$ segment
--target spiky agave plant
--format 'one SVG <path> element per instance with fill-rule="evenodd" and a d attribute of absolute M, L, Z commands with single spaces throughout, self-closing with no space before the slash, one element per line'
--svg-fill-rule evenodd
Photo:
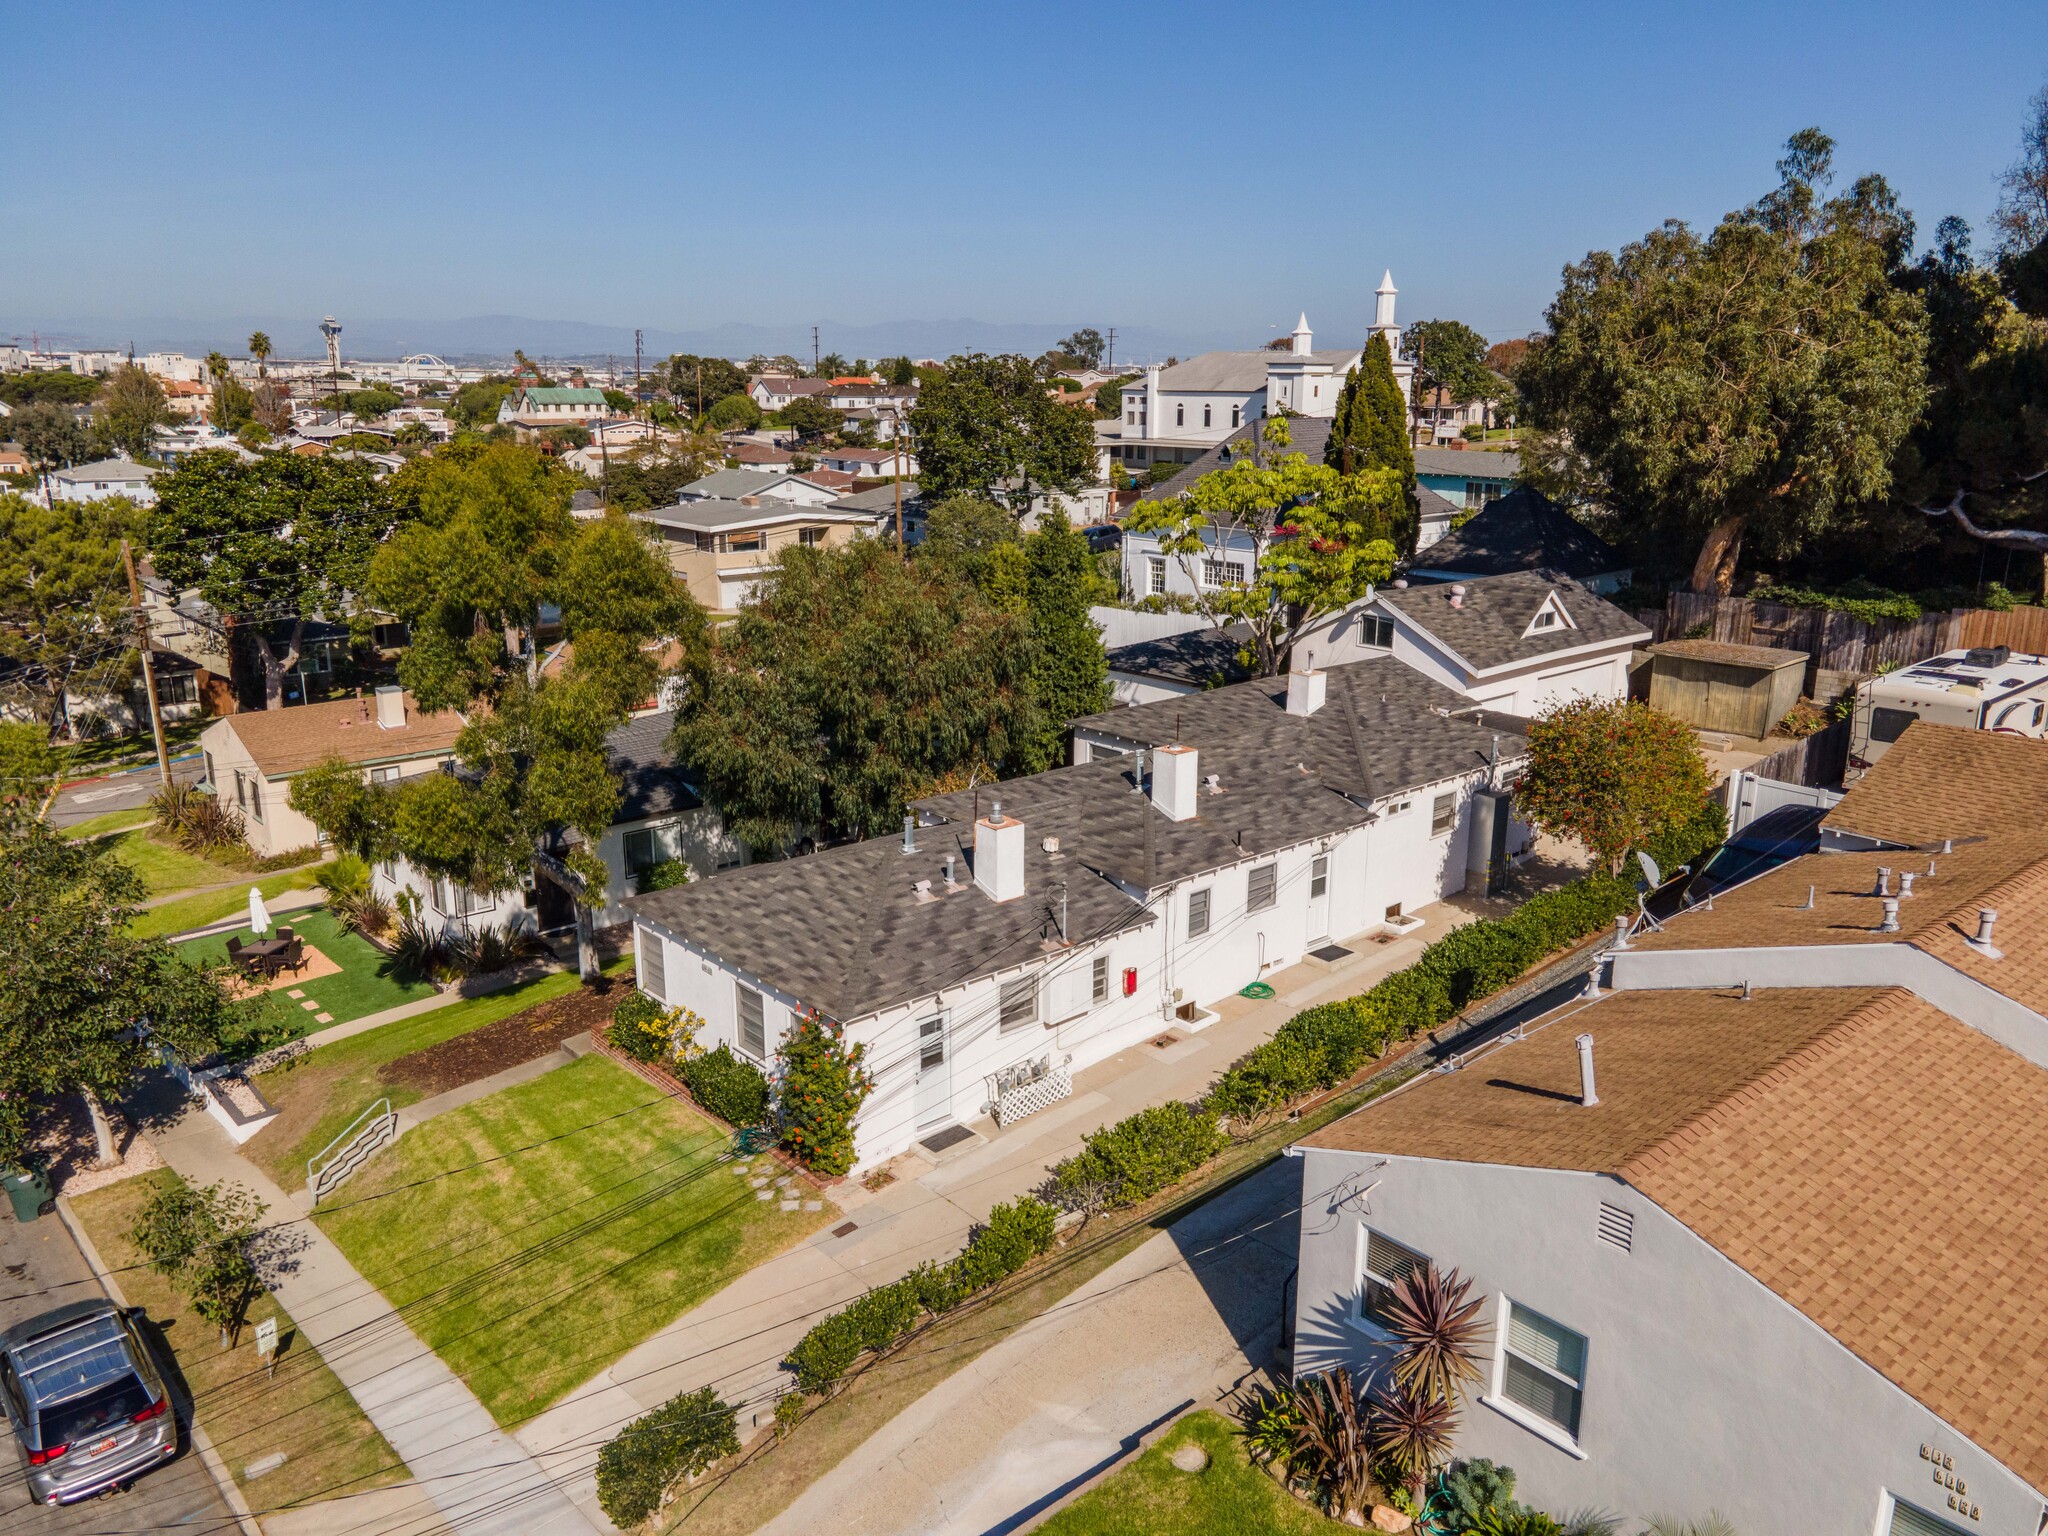
<path fill-rule="evenodd" d="M 1390 1369 L 1404 1396 L 1454 1405 L 1461 1390 L 1480 1382 L 1487 1329 L 1482 1317 L 1484 1298 L 1470 1298 L 1471 1281 L 1461 1278 L 1457 1270 L 1441 1273 L 1433 1263 L 1423 1263 L 1399 1278 L 1392 1287 L 1384 1318 L 1399 1342 Z"/>
<path fill-rule="evenodd" d="M 1450 1460 L 1459 1417 L 1452 1401 L 1410 1393 L 1395 1380 L 1386 1380 L 1367 1405 L 1368 1439 L 1373 1456 L 1412 1494 L 1419 1498 L 1431 1475 Z"/>
<path fill-rule="evenodd" d="M 1367 1412 L 1349 1372 L 1341 1367 L 1324 1374 L 1305 1378 L 1296 1385 L 1297 1410 L 1291 1466 L 1319 1483 L 1338 1517 L 1362 1513 L 1365 1494 L 1371 1479 L 1372 1448 L 1367 1423 Z"/>

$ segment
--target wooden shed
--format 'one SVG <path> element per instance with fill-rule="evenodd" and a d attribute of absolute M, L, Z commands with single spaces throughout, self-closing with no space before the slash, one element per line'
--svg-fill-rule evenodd
<path fill-rule="evenodd" d="M 1668 641 L 1651 646 L 1650 704 L 1700 729 L 1753 738 L 1765 738 L 1800 698 L 1809 656 L 1804 652 L 1701 640 Z"/>

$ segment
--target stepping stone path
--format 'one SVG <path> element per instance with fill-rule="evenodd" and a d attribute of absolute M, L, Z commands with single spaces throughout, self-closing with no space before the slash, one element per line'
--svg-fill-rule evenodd
<path fill-rule="evenodd" d="M 775 1184 L 780 1188 L 785 1188 L 793 1182 L 793 1176 L 785 1175 L 774 1180 Z"/>
<path fill-rule="evenodd" d="M 333 1022 L 333 1017 L 330 1013 L 324 1012 L 320 1012 L 315 1015 L 315 1022 L 322 1024 L 328 1024 Z"/>
<path fill-rule="evenodd" d="M 773 1191 L 762 1189 L 756 1191 L 756 1199 L 759 1201 L 768 1201 L 775 1198 Z"/>
<path fill-rule="evenodd" d="M 295 1000 L 302 999 L 305 995 L 302 989 L 292 989 L 286 993 L 288 998 Z"/>
<path fill-rule="evenodd" d="M 818 1200 L 802 1201 L 802 1209 L 806 1211 L 821 1211 L 823 1208 L 823 1202 Z"/>
<path fill-rule="evenodd" d="M 764 1177 L 755 1177 L 750 1179 L 750 1183 L 754 1188 L 759 1189 L 763 1188 L 768 1184 L 768 1180 Z"/>
<path fill-rule="evenodd" d="M 264 1456 L 246 1465 L 244 1469 L 244 1476 L 253 1480 L 279 1468 L 287 1462 L 287 1455 L 281 1451 Z"/>
<path fill-rule="evenodd" d="M 1171 1460 L 1173 1465 L 1180 1470 L 1191 1473 L 1201 1472 L 1208 1466 L 1210 1458 L 1205 1449 L 1197 1443 L 1191 1442 L 1180 1446 L 1172 1453 Z"/>
<path fill-rule="evenodd" d="M 316 1011 L 320 1008 L 320 1004 L 315 1000 L 307 999 L 299 1003 L 302 1009 L 308 1011 Z"/>
<path fill-rule="evenodd" d="M 795 1211 L 799 1208 L 800 1202 L 794 1199 L 786 1199 L 779 1202 L 779 1208 L 783 1211 Z"/>

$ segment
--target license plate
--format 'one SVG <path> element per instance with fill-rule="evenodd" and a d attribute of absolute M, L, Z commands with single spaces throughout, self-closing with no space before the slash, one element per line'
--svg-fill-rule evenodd
<path fill-rule="evenodd" d="M 115 1438 L 108 1438 L 95 1445 L 91 1454 L 95 1455 L 102 1454 L 111 1450 L 115 1447 L 117 1442 Z"/>

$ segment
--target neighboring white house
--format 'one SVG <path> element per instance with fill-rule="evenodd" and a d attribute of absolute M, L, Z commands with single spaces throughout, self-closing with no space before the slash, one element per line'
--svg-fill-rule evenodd
<path fill-rule="evenodd" d="M 751 379 L 747 392 L 764 412 L 779 412 L 799 398 L 810 397 L 825 399 L 833 393 L 833 387 L 829 379 L 799 378 L 783 375 L 761 375 Z"/>
<path fill-rule="evenodd" d="M 1073 1073 L 1173 1026 L 1198 1031 L 1214 1020 L 1210 1005 L 1317 948 L 1416 925 L 1415 911 L 1465 887 L 1471 858 L 1512 852 L 1504 794 L 1488 792 L 1490 753 L 1511 770 L 1522 744 L 1457 713 L 1465 702 L 1386 658 L 1075 721 L 1075 765 L 915 802 L 903 831 L 630 899 L 641 988 L 704 1019 L 701 1045 L 725 1045 L 772 1072 L 776 1046 L 796 1014 L 815 1009 L 843 1023 L 877 1078 L 855 1130 L 859 1163 L 871 1166 L 955 1125 L 979 1119 L 1028 1080 L 1027 1100 L 1047 1104 L 1071 1089 Z M 1474 840 L 1475 820 L 1501 831 Z"/>
<path fill-rule="evenodd" d="M 1141 379 L 1122 388 L 1122 419 L 1098 431 L 1098 450 L 1131 469 L 1162 463 L 1191 463 L 1243 426 L 1284 410 L 1294 415 L 1327 420 L 1332 417 L 1347 374 L 1363 357 L 1363 345 L 1318 352 L 1304 313 L 1284 350 L 1209 352 L 1172 365 L 1148 364 Z M 1400 359 L 1400 330 L 1394 319 L 1396 292 L 1389 271 L 1376 294 L 1375 321 L 1368 334 L 1384 334 L 1395 355 L 1394 375 L 1406 401 L 1413 365 Z"/>
<path fill-rule="evenodd" d="M 1485 1328 L 1477 1383 L 1459 1418 L 1454 1453 L 1514 1467 L 1517 1499 L 1551 1511 L 1600 1507 L 1625 1521 L 1722 1515 L 1734 1530 L 1821 1536 L 2038 1536 L 2048 1502 L 2048 1345 L 2039 1278 L 2048 1271 L 2048 987 L 2036 959 L 2048 942 L 2048 746 L 1921 723 L 1826 815 L 1872 851 L 1813 853 L 1728 890 L 1607 952 L 1599 987 L 1478 1047 L 1452 1040 L 1433 1070 L 1295 1146 L 1302 1180 L 1292 1370 L 1372 1372 L 1390 1356 L 1388 1296 L 1402 1276 L 1429 1265 L 1467 1281 Z M 1889 878 L 1903 865 L 1914 885 L 1908 896 Z"/>
<path fill-rule="evenodd" d="M 156 499 L 152 483 L 155 471 L 122 457 L 94 461 L 51 472 L 48 478 L 53 499 L 74 502 L 84 502 L 124 496 L 143 506 L 153 505 Z"/>
<path fill-rule="evenodd" d="M 604 929 L 628 918 L 625 900 L 655 866 L 675 859 L 687 863 L 696 879 L 749 862 L 749 852 L 726 832 L 721 815 L 707 805 L 669 755 L 666 743 L 675 721 L 673 710 L 644 713 L 606 734 L 607 761 L 620 780 L 622 801 L 596 848 L 608 871 L 605 903 L 593 912 L 593 926 Z M 426 875 L 401 857 L 374 866 L 372 889 L 388 901 L 409 890 L 425 919 L 444 935 L 502 926 L 551 933 L 574 926 L 574 910 L 567 895 L 552 881 L 529 874 L 517 887 L 501 892 L 475 891 L 458 882 Z M 582 839 L 572 832 L 556 845 L 558 856 Z"/>
<path fill-rule="evenodd" d="M 423 712 L 397 687 L 383 687 L 371 697 L 342 699 L 276 710 L 246 711 L 217 719 L 200 734 L 205 782 L 224 805 L 242 813 L 249 847 L 261 858 L 316 847 L 322 839 L 317 826 L 287 803 L 291 780 L 300 772 L 332 757 L 360 766 L 370 783 L 385 783 L 436 771 L 452 758 L 455 741 L 466 722 L 457 711 Z"/>
<path fill-rule="evenodd" d="M 592 387 L 546 386 L 524 386 L 508 394 L 500 406 L 496 421 L 514 426 L 523 436 L 552 427 L 575 426 L 589 427 L 606 419 L 609 409 L 602 390 Z"/>
<path fill-rule="evenodd" d="M 821 467 L 854 475 L 861 478 L 915 477 L 919 470 L 915 454 L 906 449 L 872 448 L 856 448 L 822 449 L 817 457 Z"/>
<path fill-rule="evenodd" d="M 822 506 L 837 499 L 844 493 L 818 483 L 792 471 L 769 472 L 751 467 L 716 471 L 684 486 L 677 493 L 680 502 L 748 497 L 762 497 L 804 506 Z"/>

